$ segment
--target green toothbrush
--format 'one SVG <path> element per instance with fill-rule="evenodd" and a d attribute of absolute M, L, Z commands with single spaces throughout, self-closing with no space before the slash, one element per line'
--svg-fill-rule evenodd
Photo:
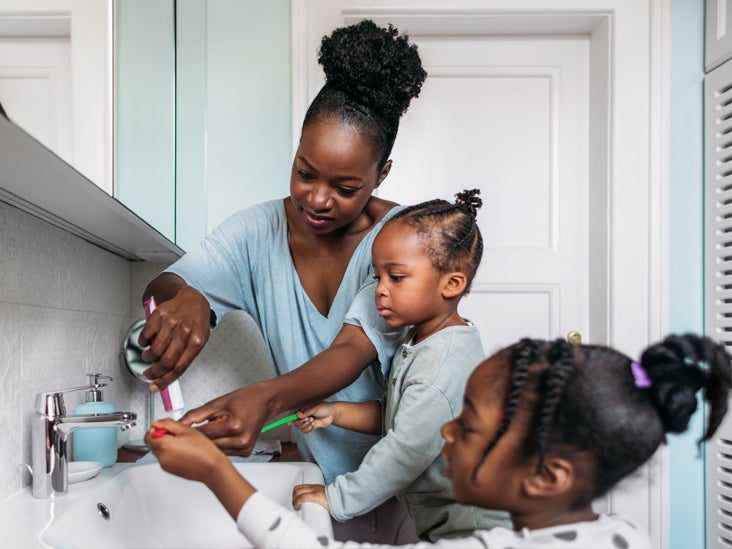
<path fill-rule="evenodd" d="M 274 422 L 263 427 L 261 430 L 262 433 L 269 430 L 284 424 L 298 419 L 297 413 L 292 415 L 282 418 Z"/>

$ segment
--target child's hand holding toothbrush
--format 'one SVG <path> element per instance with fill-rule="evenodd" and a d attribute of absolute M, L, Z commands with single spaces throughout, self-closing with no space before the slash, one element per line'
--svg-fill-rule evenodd
<path fill-rule="evenodd" d="M 252 485 L 242 477 L 225 454 L 208 438 L 198 430 L 169 419 L 152 420 L 151 427 L 145 435 L 145 441 L 155 455 L 165 471 L 183 478 L 204 483 L 216 496 L 235 520 L 242 506 L 255 491 Z"/>
<path fill-rule="evenodd" d="M 326 402 L 322 402 L 301 410 L 297 411 L 298 420 L 293 423 L 302 433 L 309 433 L 316 429 L 328 427 L 332 424 L 335 416 L 335 408 L 334 403 Z"/>
<path fill-rule="evenodd" d="M 225 462 L 230 460 L 219 450 L 211 440 L 194 428 L 190 428 L 170 419 L 152 420 L 151 427 L 145 437 L 145 441 L 157 457 L 163 469 L 173 474 L 191 480 L 202 481 Z"/>

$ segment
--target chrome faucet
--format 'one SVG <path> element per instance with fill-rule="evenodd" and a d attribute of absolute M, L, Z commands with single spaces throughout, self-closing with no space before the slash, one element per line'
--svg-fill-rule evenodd
<path fill-rule="evenodd" d="M 67 415 L 63 398 L 63 394 L 68 392 L 93 389 L 105 386 L 105 383 L 95 383 L 91 385 L 36 394 L 35 411 L 32 418 L 32 448 L 31 465 L 33 485 L 32 490 L 34 498 L 44 499 L 65 494 L 68 489 L 68 443 L 71 433 L 76 430 L 86 428 L 118 427 L 123 431 L 136 425 L 137 414 L 130 412 L 118 412 L 83 415 Z"/>

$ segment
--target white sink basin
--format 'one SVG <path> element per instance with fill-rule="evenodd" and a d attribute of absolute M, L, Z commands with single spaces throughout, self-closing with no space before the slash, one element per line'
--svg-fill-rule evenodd
<path fill-rule="evenodd" d="M 158 464 L 131 466 L 113 474 L 70 486 L 69 494 L 50 500 L 36 500 L 20 503 L 24 513 L 48 514 L 34 521 L 45 523 L 38 539 L 39 546 L 59 549 L 89 547 L 97 549 L 172 548 L 249 548 L 251 544 L 237 529 L 235 523 L 218 501 L 203 484 L 182 479 L 164 472 Z M 236 467 L 254 486 L 290 509 L 293 486 L 304 483 L 323 483 L 323 476 L 315 465 L 308 463 L 235 463 Z M 320 534 L 332 537 L 331 520 L 326 510 L 316 504 L 306 504 L 298 514 Z M 76 487 L 82 488 L 87 483 L 86 489 L 75 492 Z"/>

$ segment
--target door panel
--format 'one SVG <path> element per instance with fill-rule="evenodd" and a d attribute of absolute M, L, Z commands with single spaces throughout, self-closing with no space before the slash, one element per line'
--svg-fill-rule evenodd
<path fill-rule="evenodd" d="M 69 40 L 64 38 L 0 38 L 0 100 L 9 118 L 27 131 L 40 142 L 71 164 L 72 158 L 71 110 L 70 89 L 70 51 Z"/>
<path fill-rule="evenodd" d="M 395 165 L 377 194 L 405 205 L 438 197 L 454 201 L 454 194 L 465 188 L 480 188 L 484 205 L 477 216 L 484 239 L 484 257 L 470 294 L 461 301 L 460 312 L 479 327 L 487 352 L 526 336 L 542 338 L 564 337 L 570 330 L 579 330 L 586 340 L 590 339 L 588 285 L 588 91 L 588 41 L 586 37 L 480 36 L 431 36 L 409 33 L 418 47 L 429 78 L 403 118 L 392 156 Z"/>
<path fill-rule="evenodd" d="M 436 196 L 451 199 L 453 193 L 479 180 L 486 204 L 478 216 L 486 241 L 486 254 L 473 290 L 461 305 L 461 313 L 479 324 L 487 352 L 522 335 L 545 337 L 565 336 L 569 330 L 579 330 L 584 343 L 609 344 L 632 357 L 666 333 L 667 268 L 666 193 L 668 186 L 665 142 L 668 83 L 665 2 L 614 0 L 563 0 L 537 3 L 531 0 L 304 0 L 293 4 L 293 124 L 300 125 L 307 105 L 324 81 L 314 54 L 322 37 L 336 28 L 368 17 L 380 24 L 392 23 L 418 43 L 430 76 L 422 94 L 405 115 L 393 156 L 396 166 L 383 186 L 382 195 L 410 203 Z M 596 504 L 597 510 L 622 513 L 650 532 L 654 547 L 667 546 L 666 496 L 668 455 L 662 451 L 628 481 Z M 459 122 L 448 119 L 450 134 L 424 123 L 425 115 L 444 123 L 447 117 L 429 111 L 450 109 Z M 458 103 L 444 104 L 460 88 Z M 462 60 L 449 59 L 452 50 L 461 51 Z M 513 96 L 500 86 L 513 87 Z M 422 126 L 410 135 L 410 126 Z M 487 94 L 492 102 L 479 100 Z"/>

